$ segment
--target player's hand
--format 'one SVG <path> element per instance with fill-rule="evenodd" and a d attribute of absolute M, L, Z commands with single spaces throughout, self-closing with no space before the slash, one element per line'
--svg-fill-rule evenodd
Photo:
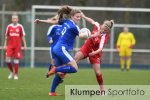
<path fill-rule="evenodd" d="M 81 12 L 81 17 L 84 18 L 85 18 L 85 16 L 83 12 Z"/>
<path fill-rule="evenodd" d="M 116 48 L 116 51 L 119 52 L 120 52 L 120 48 Z"/>
<path fill-rule="evenodd" d="M 53 40 L 51 38 L 49 42 L 51 45 L 53 42 Z"/>
<path fill-rule="evenodd" d="M 27 46 L 23 46 L 25 47 L 22 49 L 27 50 Z"/>
<path fill-rule="evenodd" d="M 7 48 L 7 46 L 5 46 L 4 45 L 3 50 L 6 50 Z"/>
<path fill-rule="evenodd" d="M 132 49 L 133 47 L 133 45 L 131 45 L 128 47 Z"/>
<path fill-rule="evenodd" d="M 37 19 L 33 22 L 36 23 L 38 24 L 40 21 L 41 20 Z"/>
<path fill-rule="evenodd" d="M 89 56 L 94 56 L 95 54 L 94 50 L 93 52 L 89 53 Z"/>

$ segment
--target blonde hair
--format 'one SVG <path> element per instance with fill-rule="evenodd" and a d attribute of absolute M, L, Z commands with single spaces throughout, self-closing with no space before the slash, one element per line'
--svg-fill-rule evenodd
<path fill-rule="evenodd" d="M 106 20 L 105 19 L 104 24 L 109 30 L 113 27 L 114 23 L 114 20 Z"/>

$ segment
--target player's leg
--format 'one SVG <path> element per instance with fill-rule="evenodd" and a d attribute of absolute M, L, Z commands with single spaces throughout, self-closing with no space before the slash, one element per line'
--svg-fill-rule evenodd
<path fill-rule="evenodd" d="M 13 68 L 12 64 L 11 59 L 13 53 L 13 49 L 12 49 L 8 47 L 6 51 L 6 62 L 8 67 L 10 71 L 10 73 L 8 77 L 8 79 L 11 79 L 13 76 Z"/>
<path fill-rule="evenodd" d="M 20 61 L 18 60 L 22 59 L 21 47 L 17 47 L 19 48 L 15 48 L 14 51 L 14 79 L 16 79 L 17 81 L 18 77 L 19 67 L 19 63 Z"/>
<path fill-rule="evenodd" d="M 57 87 L 61 81 L 63 79 L 56 73 L 53 80 L 51 88 L 49 94 L 49 96 L 56 96 L 59 95 L 55 92 Z"/>
<path fill-rule="evenodd" d="M 64 79 L 65 73 L 61 73 L 60 72 L 56 73 L 51 86 L 50 91 L 48 95 L 51 96 L 56 96 L 60 94 L 56 93 L 56 89 L 58 86 L 62 81 Z M 53 57 L 55 61 L 56 66 L 61 66 L 63 64 L 59 58 L 59 57 L 56 56 L 58 55 L 53 54 Z"/>
<path fill-rule="evenodd" d="M 104 86 L 102 73 L 100 69 L 100 62 L 101 64 L 100 59 L 98 56 L 98 54 L 97 56 L 95 55 L 96 56 L 91 56 L 89 57 L 90 63 L 91 63 L 95 73 L 97 81 L 100 87 L 100 90 L 103 91 L 104 91 Z"/>
<path fill-rule="evenodd" d="M 19 59 L 14 59 L 14 79 L 18 80 L 16 79 L 18 79 L 18 75 L 19 65 Z"/>
<path fill-rule="evenodd" d="M 120 61 L 121 69 L 123 72 L 125 65 L 125 48 L 123 47 L 120 48 L 120 54 L 119 52 L 120 57 Z"/>
<path fill-rule="evenodd" d="M 65 64 L 66 64 L 66 65 L 59 67 L 54 67 L 50 70 L 52 71 L 49 71 L 48 75 L 51 75 L 57 72 L 70 73 L 76 73 L 78 69 L 77 63 L 76 62 L 73 57 L 70 53 L 71 52 L 69 52 L 64 48 L 66 47 L 61 46 L 63 47 L 55 48 L 54 49 L 55 56 L 56 54 L 58 59 L 59 58 L 62 63 Z"/>
<path fill-rule="evenodd" d="M 88 47 L 90 45 L 84 44 L 80 49 L 75 55 L 75 61 L 77 62 L 87 57 L 88 55 L 91 51 Z"/>
<path fill-rule="evenodd" d="M 125 65 L 125 58 L 126 57 L 122 56 L 120 58 L 121 69 L 123 72 Z"/>
<path fill-rule="evenodd" d="M 53 50 L 52 49 L 54 48 L 50 47 L 50 63 L 48 67 L 48 71 L 50 71 L 51 67 L 55 65 L 54 57 Z"/>
<path fill-rule="evenodd" d="M 75 55 L 75 61 L 77 62 L 83 59 L 84 57 L 83 53 L 80 51 L 78 51 Z"/>
<path fill-rule="evenodd" d="M 128 48 L 126 54 L 126 65 L 127 65 L 126 69 L 129 70 L 130 70 L 131 62 L 132 50 L 131 48 Z"/>

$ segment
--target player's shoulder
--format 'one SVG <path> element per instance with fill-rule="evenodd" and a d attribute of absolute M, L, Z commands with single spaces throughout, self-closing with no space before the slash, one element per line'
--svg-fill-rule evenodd
<path fill-rule="evenodd" d="M 7 27 L 12 27 L 13 26 L 12 22 L 11 24 L 8 24 Z"/>
<path fill-rule="evenodd" d="M 131 32 L 128 33 L 131 35 L 133 35 L 133 33 Z"/>
<path fill-rule="evenodd" d="M 121 32 L 120 35 L 124 35 L 124 32 Z"/>
<path fill-rule="evenodd" d="M 23 27 L 23 25 L 19 23 L 17 23 L 18 28 L 19 27 Z"/>
<path fill-rule="evenodd" d="M 101 24 L 100 23 L 95 21 L 93 24 L 95 26 L 99 27 Z"/>

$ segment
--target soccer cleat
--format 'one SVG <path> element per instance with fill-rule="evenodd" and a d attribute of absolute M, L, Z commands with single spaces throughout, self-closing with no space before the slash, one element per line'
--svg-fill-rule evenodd
<path fill-rule="evenodd" d="M 13 73 L 10 73 L 8 77 L 8 79 L 11 79 L 13 77 Z"/>
<path fill-rule="evenodd" d="M 48 95 L 51 96 L 59 96 L 62 95 L 55 92 L 49 92 Z"/>
<path fill-rule="evenodd" d="M 55 74 L 56 68 L 54 65 L 49 72 L 48 72 L 46 76 L 47 78 L 52 75 Z"/>
<path fill-rule="evenodd" d="M 18 76 L 16 75 L 14 75 L 14 79 L 17 80 L 18 80 Z"/>
<path fill-rule="evenodd" d="M 63 83 L 64 81 L 64 79 L 60 79 L 62 80 L 58 83 Z"/>

